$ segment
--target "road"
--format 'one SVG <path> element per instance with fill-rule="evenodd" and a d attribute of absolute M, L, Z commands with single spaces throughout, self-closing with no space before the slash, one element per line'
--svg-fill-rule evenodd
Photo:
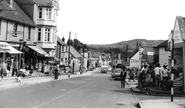
<path fill-rule="evenodd" d="M 170 98 L 168 97 L 164 97 L 150 96 L 133 93 L 127 85 L 126 88 L 122 89 L 120 87 L 120 81 L 116 81 L 112 79 L 110 73 L 104 74 L 100 73 L 100 70 L 89 76 L 78 77 L 55 81 L 28 86 L 1 91 L 0 96 L 0 108 L 136 108 L 136 105 L 140 99 L 161 99 Z"/>

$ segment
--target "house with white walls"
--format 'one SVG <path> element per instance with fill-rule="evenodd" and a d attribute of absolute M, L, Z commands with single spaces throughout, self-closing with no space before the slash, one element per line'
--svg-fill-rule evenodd
<path fill-rule="evenodd" d="M 129 62 L 129 63 L 130 66 L 128 67 L 133 68 L 138 68 L 139 70 L 139 51 L 140 50 L 136 49 L 128 56 Z"/>
<path fill-rule="evenodd" d="M 168 46 L 168 40 L 167 40 L 163 41 L 164 42 L 157 44 L 159 45 L 156 45 L 153 47 L 154 51 L 154 60 L 153 58 L 154 65 L 158 63 L 160 63 L 161 67 L 162 66 L 166 63 L 168 63 L 169 56 L 167 55 L 169 55 Z"/>

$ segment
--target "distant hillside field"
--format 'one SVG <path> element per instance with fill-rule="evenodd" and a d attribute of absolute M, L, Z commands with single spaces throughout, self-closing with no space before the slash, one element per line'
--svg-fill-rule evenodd
<path fill-rule="evenodd" d="M 146 43 L 144 44 L 146 48 L 147 47 L 152 48 L 152 47 L 161 43 L 165 41 L 166 40 L 154 40 L 138 39 L 134 39 L 132 40 L 126 41 L 122 41 L 117 43 L 109 44 L 105 44 L 101 45 L 97 44 L 87 44 L 87 45 L 91 51 L 102 52 L 106 50 L 106 49 L 115 48 L 119 48 L 123 50 L 127 47 L 125 46 L 128 45 L 129 50 L 132 50 L 136 48 L 137 44 L 137 42 L 140 43 Z"/>

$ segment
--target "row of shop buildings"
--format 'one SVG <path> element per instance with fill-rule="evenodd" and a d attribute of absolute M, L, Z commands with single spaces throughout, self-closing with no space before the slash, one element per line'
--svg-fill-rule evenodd
<path fill-rule="evenodd" d="M 57 34 L 57 19 L 59 8 L 59 0 L 1 0 L 0 3 L 0 59 L 5 61 L 9 65 L 11 65 L 13 60 L 17 59 L 20 68 L 26 68 L 30 69 L 32 68 L 37 69 L 39 64 L 52 64 L 53 62 L 57 62 L 61 65 L 69 65 L 75 67 L 76 70 L 78 70 L 80 64 L 82 64 L 81 61 L 86 61 L 86 62 L 83 62 L 83 65 L 87 65 L 87 60 L 72 47 L 67 45 L 64 38 L 62 40 Z M 46 70 L 50 68 L 49 65 Z"/>

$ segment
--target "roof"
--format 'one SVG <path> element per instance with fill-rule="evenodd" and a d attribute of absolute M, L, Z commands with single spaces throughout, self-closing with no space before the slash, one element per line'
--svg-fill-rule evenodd
<path fill-rule="evenodd" d="M 55 7 L 59 8 L 59 1 L 57 0 L 36 0 L 34 1 L 40 5 L 38 6 L 57 6 Z"/>
<path fill-rule="evenodd" d="M 96 52 L 92 52 L 91 55 L 92 58 L 99 58 L 101 55 L 101 53 Z"/>
<path fill-rule="evenodd" d="M 22 9 L 18 6 L 16 2 L 13 3 L 13 8 L 11 8 L 9 3 L 5 0 L 4 0 L 0 2 L 4 3 L 2 4 L 4 5 L 0 5 L 0 9 L 2 9 L 2 12 L 0 12 L 0 18 L 6 20 L 14 21 L 19 23 L 21 24 L 30 25 L 28 26 L 33 26 L 35 27 L 36 25 L 34 21 L 29 18 L 29 16 L 24 13 Z"/>
<path fill-rule="evenodd" d="M 75 50 L 74 47 L 70 46 L 70 51 L 72 55 L 76 58 L 82 58 L 82 55 Z"/>
<path fill-rule="evenodd" d="M 57 37 L 57 42 L 58 42 L 62 45 L 66 45 L 66 43 L 64 43 L 60 37 Z"/>
<path fill-rule="evenodd" d="M 160 43 L 159 44 L 154 46 L 155 47 L 167 47 L 168 45 L 168 40 L 167 40 L 165 41 L 164 41 Z"/>
<path fill-rule="evenodd" d="M 137 47 L 128 57 L 129 58 L 131 58 L 139 51 Z"/>
<path fill-rule="evenodd" d="M 37 3 L 33 0 L 14 0 L 25 13 L 33 20 L 34 18 L 34 5 L 36 4 L 37 6 Z"/>

